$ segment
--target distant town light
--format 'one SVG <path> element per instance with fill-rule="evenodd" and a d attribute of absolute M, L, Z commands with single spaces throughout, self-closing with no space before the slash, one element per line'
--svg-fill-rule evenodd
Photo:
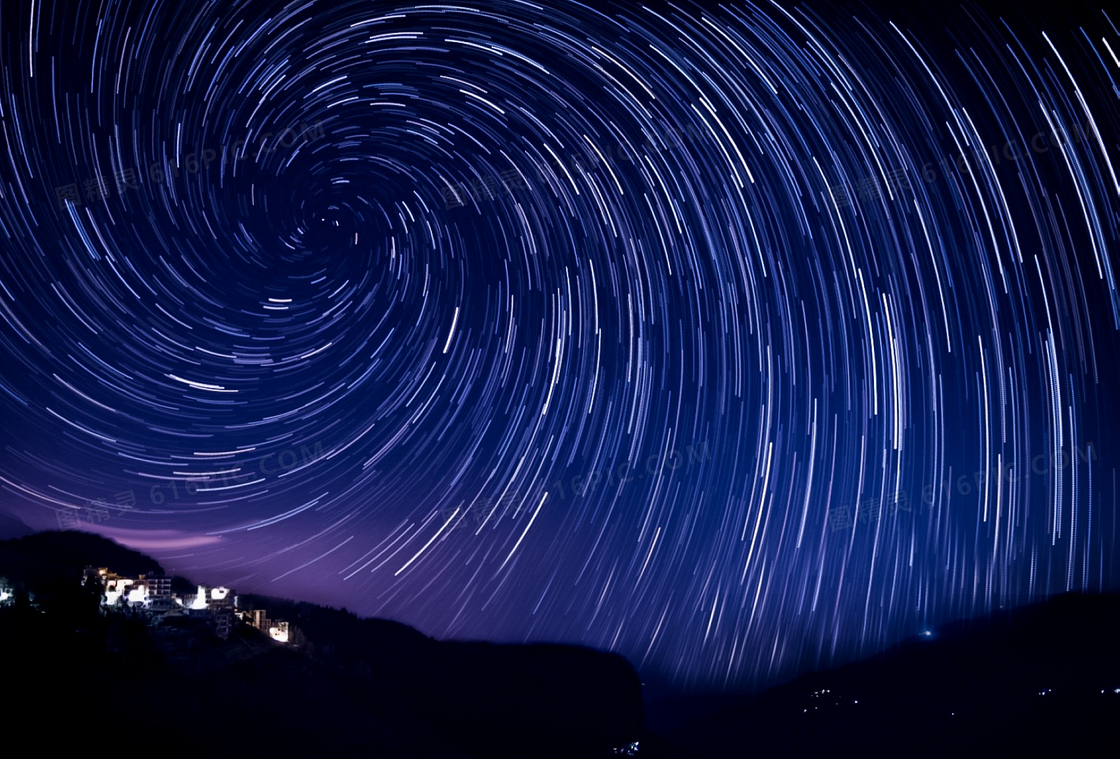
<path fill-rule="evenodd" d="M 197 592 L 194 600 L 190 608 L 196 610 L 202 610 L 207 608 L 207 600 L 206 587 L 199 585 L 197 588 Z"/>
<path fill-rule="evenodd" d="M 275 640 L 282 643 L 287 643 L 289 640 L 289 624 L 285 621 L 281 621 L 269 628 L 269 635 Z"/>

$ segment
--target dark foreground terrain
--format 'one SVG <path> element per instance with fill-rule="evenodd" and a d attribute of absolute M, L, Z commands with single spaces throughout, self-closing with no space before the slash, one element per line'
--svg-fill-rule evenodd
<path fill-rule="evenodd" d="M 236 625 L 226 642 L 217 637 L 205 620 L 173 617 L 156 624 L 142 611 L 102 607 L 99 583 L 81 584 L 84 566 L 107 566 L 123 576 L 162 572 L 156 561 L 91 534 L 53 531 L 0 543 L 0 574 L 17 592 L 15 602 L 0 608 L 0 651 L 4 651 L 0 704 L 10 736 L 31 734 L 35 752 L 106 748 L 116 756 L 156 753 L 170 756 L 201 755 L 428 757 L 435 759 L 618 756 L 613 750 L 641 740 L 645 731 L 640 679 L 623 657 L 570 645 L 503 645 L 435 641 L 404 625 L 307 604 L 253 596 L 239 596 L 239 606 L 267 609 L 270 617 L 288 620 L 300 633 L 300 646 L 280 644 L 248 625 Z"/>
<path fill-rule="evenodd" d="M 590 759 L 628 755 L 659 759 L 724 759 L 815 756 L 864 757 L 1006 756 L 1107 757 L 1120 756 L 1120 595 L 1063 595 L 1034 605 L 943 627 L 930 636 L 910 639 L 869 660 L 803 676 L 756 697 L 679 697 L 643 706 L 641 680 L 622 656 L 567 645 L 508 645 L 434 640 L 405 625 L 293 601 L 241 594 L 236 601 L 240 609 L 260 609 L 291 624 L 296 645 L 280 644 L 247 624 L 236 624 L 225 641 L 204 618 L 157 616 L 123 606 L 105 608 L 100 583 L 81 581 L 85 566 L 108 567 L 121 575 L 162 574 L 157 561 L 92 534 L 52 531 L 0 542 L 0 585 L 16 592 L 0 609 L 0 709 L 6 725 L 0 752 L 8 757 L 8 742 L 28 735 L 33 752 L 189 755 L 350 756 L 449 759 Z M 189 592 L 194 584 L 176 577 L 172 589 Z"/>
<path fill-rule="evenodd" d="M 755 698 L 721 696 L 673 699 L 652 705 L 648 717 L 691 758 L 839 756 L 844 757 L 1120 757 L 1120 595 L 1069 594 L 979 620 L 959 622 L 903 642 L 876 657 L 833 670 L 808 674 Z"/>

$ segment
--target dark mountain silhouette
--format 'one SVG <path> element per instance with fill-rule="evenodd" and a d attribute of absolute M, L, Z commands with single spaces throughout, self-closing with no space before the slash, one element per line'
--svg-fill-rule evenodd
<path fill-rule="evenodd" d="M 380 714 L 390 707 L 424 715 L 441 733 L 473 756 L 500 757 L 548 756 L 573 757 L 600 755 L 598 748 L 618 747 L 644 737 L 644 717 L 640 679 L 622 656 L 569 645 L 534 644 L 516 645 L 434 640 L 403 624 L 387 620 L 359 618 L 347 612 L 313 605 L 245 594 L 238 599 L 243 606 L 267 609 L 270 615 L 292 622 L 307 641 L 304 647 L 315 660 L 337 672 L 342 672 L 365 689 L 358 699 Z"/>
<path fill-rule="evenodd" d="M 664 737 L 646 728 L 640 680 L 621 656 L 574 646 L 542 644 L 514 645 L 435 640 L 406 625 L 300 602 L 242 594 L 238 607 L 266 609 L 269 618 L 289 621 L 301 645 L 284 646 L 249 626 L 236 626 L 227 641 L 219 640 L 205 619 L 170 618 L 155 626 L 143 611 L 102 608 L 100 585 L 80 582 L 84 566 L 106 566 L 124 575 L 162 571 L 154 560 L 89 533 L 44 533 L 0 543 L 0 572 L 17 590 L 16 602 L 0 608 L 0 651 L 5 652 L 0 705 L 9 725 L 35 737 L 38 747 L 84 749 L 106 742 L 123 755 L 159 747 L 173 755 L 197 750 L 212 755 L 263 751 L 273 756 L 353 755 L 445 759 L 589 759 L 620 755 L 612 750 L 640 740 L 639 757 L 689 759 L 829 755 L 871 757 L 886 756 L 1001 755 L 1115 756 L 1120 705 L 1120 595 L 1062 595 L 1034 605 L 953 624 L 903 642 L 873 658 L 829 671 L 810 673 L 757 697 L 716 696 L 669 699 L 652 705 L 653 725 Z"/>
<path fill-rule="evenodd" d="M 162 572 L 154 560 L 93 534 L 54 531 L 0 543 L 0 574 L 19 590 L 15 604 L 0 608 L 0 649 L 8 653 L 0 702 L 9 724 L 35 735 L 40 748 L 76 748 L 108 741 L 109 746 L 159 747 L 174 754 L 195 750 L 218 755 L 262 751 L 278 756 L 359 755 L 386 757 L 594 759 L 646 736 L 640 681 L 632 666 L 619 655 L 565 645 L 502 645 L 434 640 L 401 623 L 356 617 L 345 611 L 260 596 L 239 596 L 239 608 L 266 608 L 269 618 L 286 620 L 299 631 L 300 647 L 280 645 L 252 627 L 237 626 L 226 642 L 217 638 L 204 619 L 170 618 L 155 626 L 144 611 L 102 608 L 99 583 L 81 583 L 84 566 L 104 566 L 124 576 Z"/>
<path fill-rule="evenodd" d="M 40 582 L 48 578 L 81 576 L 86 566 L 106 566 L 121 575 L 132 576 L 150 573 L 163 575 L 163 569 L 154 559 L 95 534 L 77 531 L 52 531 L 37 533 L 16 539 L 0 541 L 0 576 L 5 576 L 14 583 L 23 581 Z"/>
<path fill-rule="evenodd" d="M 872 659 L 802 676 L 757 697 L 683 698 L 651 706 L 651 723 L 656 727 L 670 724 L 672 715 L 678 715 L 677 726 L 669 731 L 670 743 L 688 747 L 686 756 L 697 758 L 807 756 L 824 753 L 845 756 L 1117 756 L 1120 719 L 1120 594 L 1064 594 L 1033 605 L 995 613 L 983 619 L 958 622 L 902 642 Z M 681 727 L 679 714 L 704 714 Z"/>

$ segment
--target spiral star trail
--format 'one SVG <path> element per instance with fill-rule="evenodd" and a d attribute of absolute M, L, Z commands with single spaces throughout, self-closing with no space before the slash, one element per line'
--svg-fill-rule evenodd
<path fill-rule="evenodd" d="M 1088 6 L 1052 19 L 970 6 L 935 11 L 735 2 L 719 6 L 502 2 L 466 4 L 39 1 L 3 3 L 0 98 L 0 312 L 3 510 L 45 529 L 72 522 L 148 551 L 182 574 L 402 620 L 435 637 L 568 641 L 622 652 L 642 670 L 686 688 L 741 688 L 875 652 L 918 630 L 1065 591 L 1115 589 L 1117 521 L 1113 386 L 1116 374 L 1120 34 L 1108 12 Z"/>

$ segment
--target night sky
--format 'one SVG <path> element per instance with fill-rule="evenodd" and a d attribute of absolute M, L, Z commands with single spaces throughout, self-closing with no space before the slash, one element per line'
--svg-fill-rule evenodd
<path fill-rule="evenodd" d="M 1120 31 L 1102 9 L 1067 2 L 1044 17 L 1008 6 L 874 9 L 865 5 L 478 3 L 4 0 L 0 16 L 0 512 L 40 529 L 92 530 L 157 557 L 169 570 L 206 582 L 401 620 L 435 637 L 574 642 L 624 653 L 642 672 L 684 689 L 748 688 L 873 652 L 945 622 L 1067 591 L 1117 588 L 1116 401 L 1120 203 Z"/>

